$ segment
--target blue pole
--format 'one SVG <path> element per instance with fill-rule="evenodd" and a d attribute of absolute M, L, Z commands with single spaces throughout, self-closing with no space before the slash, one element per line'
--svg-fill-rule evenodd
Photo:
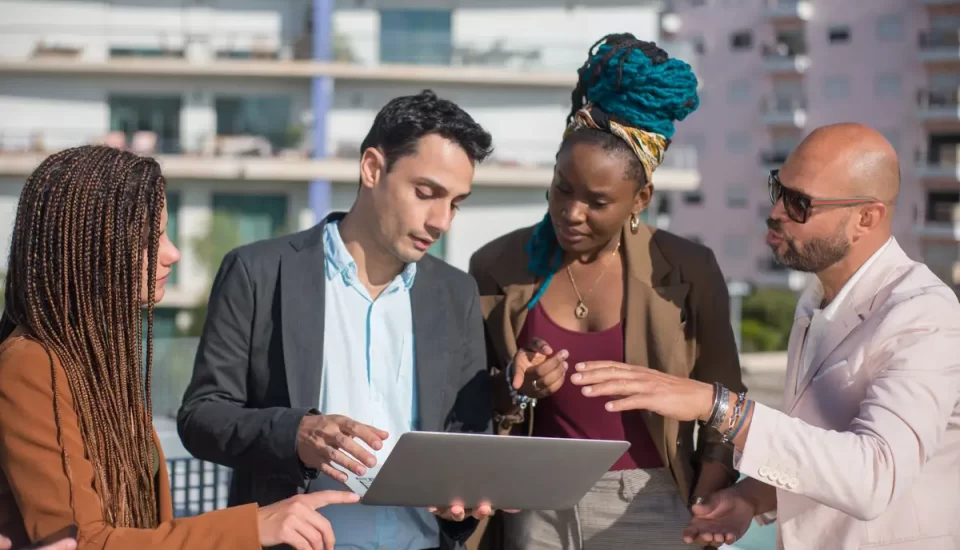
<path fill-rule="evenodd" d="M 313 117 L 312 140 L 314 158 L 321 159 L 326 157 L 327 118 L 333 102 L 333 82 L 331 77 L 313 77 L 311 84 L 311 101 Z M 313 59 L 317 61 L 330 61 L 332 57 L 332 41 L 333 27 L 332 23 L 334 0 L 313 0 Z M 332 184 L 326 180 L 314 180 L 309 183 L 308 200 L 315 222 L 319 222 L 329 213 L 331 206 Z"/>

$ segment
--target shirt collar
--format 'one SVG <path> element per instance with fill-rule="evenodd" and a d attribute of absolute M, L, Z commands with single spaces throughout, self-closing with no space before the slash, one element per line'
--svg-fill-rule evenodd
<path fill-rule="evenodd" d="M 338 225 L 339 221 L 329 221 L 324 228 L 325 275 L 329 279 L 341 275 L 345 280 L 352 279 L 357 279 L 357 264 L 347 249 L 339 231 Z M 416 263 L 408 263 L 397 277 L 405 289 L 409 290 L 413 285 L 417 269 Z M 395 284 L 397 279 L 390 284 Z"/>
<path fill-rule="evenodd" d="M 832 321 L 840 307 L 857 283 L 889 246 L 893 240 L 893 236 L 875 252 L 847 281 L 833 300 L 821 311 L 827 321 Z M 798 303 L 797 317 L 812 317 L 815 313 L 820 312 L 823 299 L 823 287 L 818 278 L 814 277 L 811 283 L 803 293 Z"/>

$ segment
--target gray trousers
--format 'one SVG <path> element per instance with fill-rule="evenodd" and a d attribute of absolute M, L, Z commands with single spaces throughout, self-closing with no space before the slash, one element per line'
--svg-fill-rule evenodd
<path fill-rule="evenodd" d="M 585 496 L 574 509 L 559 511 L 524 511 L 514 514 L 504 514 L 505 550 L 690 550 L 698 547 L 683 543 L 682 531 L 692 517 L 681 499 L 669 472 L 664 469 L 609 471 Z"/>

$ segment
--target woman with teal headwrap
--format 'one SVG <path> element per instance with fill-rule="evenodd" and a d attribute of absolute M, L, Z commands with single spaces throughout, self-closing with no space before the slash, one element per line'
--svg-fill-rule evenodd
<path fill-rule="evenodd" d="M 616 413 L 605 410 L 603 399 L 588 399 L 570 379 L 577 362 L 603 360 L 645 366 L 742 391 L 738 354 L 730 324 L 726 284 L 711 250 L 644 223 L 642 216 L 652 197 L 655 171 L 664 158 L 678 122 L 698 108 L 697 81 L 688 64 L 670 57 L 655 45 L 627 34 L 609 35 L 591 48 L 572 96 L 573 104 L 559 151 L 545 217 L 538 224 L 500 237 L 479 250 L 471 260 L 470 271 L 477 280 L 484 311 L 499 430 L 503 434 L 630 441 L 631 447 L 572 511 L 526 511 L 496 517 L 478 537 L 487 548 L 530 549 L 608 548 L 685 549 L 680 533 L 690 519 L 689 504 L 735 482 L 731 448 L 712 430 L 701 430 L 695 438 L 693 423 L 679 423 L 643 412 Z"/>

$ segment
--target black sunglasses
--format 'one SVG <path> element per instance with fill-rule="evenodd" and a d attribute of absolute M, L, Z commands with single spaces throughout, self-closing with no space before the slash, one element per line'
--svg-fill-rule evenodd
<path fill-rule="evenodd" d="M 820 199 L 811 197 L 801 192 L 784 186 L 779 177 L 779 169 L 770 170 L 768 178 L 768 187 L 771 203 L 775 204 L 782 199 L 786 213 L 790 219 L 797 223 L 803 224 L 807 221 L 813 208 L 820 206 L 831 206 L 848 207 L 877 202 L 876 198 L 866 196 Z"/>

